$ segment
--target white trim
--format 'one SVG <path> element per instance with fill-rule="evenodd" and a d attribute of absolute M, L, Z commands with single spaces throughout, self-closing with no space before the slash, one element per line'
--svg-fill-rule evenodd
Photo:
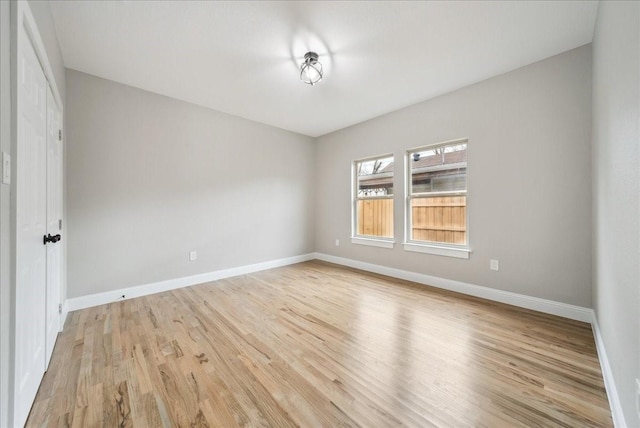
<path fill-rule="evenodd" d="M 425 149 L 436 149 L 440 147 L 464 143 L 468 143 L 469 137 L 464 137 L 442 142 L 428 144 L 426 145 L 422 145 L 408 149 L 407 148 L 407 152 L 414 152 L 419 151 Z"/>
<path fill-rule="evenodd" d="M 371 161 L 379 159 L 390 158 L 395 162 L 395 155 L 391 153 L 353 160 L 351 163 L 351 233 L 354 238 L 357 234 L 358 230 L 358 216 L 357 209 L 358 201 L 364 199 L 372 198 L 374 197 L 360 198 L 358 195 L 359 183 L 357 171 L 357 167 L 358 163 Z M 352 237 L 352 243 L 375 246 L 386 248 L 393 248 L 393 244 L 391 247 L 382 245 L 369 244 L 361 242 L 354 242 Z M 390 199 L 395 201 L 395 194 L 390 195 L 385 195 L 384 199 Z M 390 177 L 394 177 L 395 172 L 392 172 Z"/>
<path fill-rule="evenodd" d="M 37 57 L 48 85 L 55 101 L 60 110 L 60 125 L 62 130 L 65 114 L 61 97 L 58 87 L 40 32 L 28 1 L 20 0 L 11 3 L 10 12 L 10 30 L 11 34 L 10 45 L 12 62 L 10 76 L 12 90 L 11 99 L 11 152 L 14 156 L 15 173 L 10 187 L 11 197 L 11 228 L 12 232 L 11 243 L 11 251 L 15 254 L 17 244 L 15 240 L 15 231 L 17 227 L 15 220 L 17 211 L 18 185 L 16 177 L 18 161 L 18 133 L 20 118 L 19 112 L 23 100 L 18 95 L 19 63 L 18 59 L 26 44 L 31 45 Z M 16 359 L 18 351 L 19 341 L 16 324 L 17 317 L 16 308 L 17 302 L 15 292 L 11 303 L 13 312 L 10 320 L 11 326 L 9 368 L 12 373 L 9 388 L 11 392 L 8 412 L 8 416 L 3 421 L 8 419 L 13 426 L 22 426 L 26 421 L 32 402 L 27 407 L 16 398 L 19 387 L 16 372 Z M 15 288 L 18 260 L 12 259 L 11 278 Z M 62 255 L 62 269 L 66 271 L 66 258 L 63 250 Z M 63 283 L 61 281 L 61 297 L 65 291 Z"/>
<path fill-rule="evenodd" d="M 438 277 L 354 260 L 320 253 L 316 253 L 317 259 L 375 273 L 461 293 L 503 303 L 584 322 L 590 323 L 593 318 L 591 309 L 549 300 L 486 287 Z"/>
<path fill-rule="evenodd" d="M 393 248 L 396 241 L 388 240 L 371 238 L 359 237 L 352 237 L 350 241 L 354 244 L 370 246 L 378 247 L 383 248 Z"/>
<path fill-rule="evenodd" d="M 62 100 L 55 78 L 44 44 L 28 1 L 24 0 L 17 1 L 18 9 L 18 32 L 21 26 L 25 26 L 27 32 L 39 60 L 47 81 L 51 88 L 55 100 L 61 111 L 61 124 L 63 123 L 62 116 L 62 111 L 63 107 Z"/>
<path fill-rule="evenodd" d="M 62 332 L 64 328 L 69 310 L 68 300 L 64 299 L 62 303 L 62 313 L 60 319 L 60 332 Z"/>
<path fill-rule="evenodd" d="M 607 355 L 595 312 L 592 311 L 592 318 L 591 322 L 598 356 L 611 411 L 614 427 L 621 428 L 627 427 L 625 420 L 624 415 L 618 394 L 610 364 Z"/>
<path fill-rule="evenodd" d="M 403 245 L 405 251 L 415 252 L 445 256 L 459 258 L 464 259 L 468 259 L 471 252 L 470 248 L 457 248 L 440 246 L 434 245 L 411 243 L 404 243 Z"/>
<path fill-rule="evenodd" d="M 68 299 L 67 298 L 66 305 L 68 311 L 73 311 L 86 308 L 156 293 L 185 287 L 231 277 L 312 260 L 316 257 L 314 253 L 308 254 L 280 259 L 215 271 L 191 276 L 173 279 L 115 290 Z"/>
<path fill-rule="evenodd" d="M 467 161 L 464 162 L 465 168 L 468 162 L 469 152 L 469 138 L 466 137 L 443 142 L 425 145 L 406 150 L 404 157 L 404 189 L 405 193 L 404 210 L 404 238 L 405 236 L 404 250 L 407 251 L 438 255 L 459 258 L 468 259 L 470 251 L 468 246 L 470 241 L 469 223 L 470 219 L 468 205 L 465 201 L 466 211 L 466 222 L 465 226 L 466 238 L 466 245 L 459 248 L 446 247 L 446 243 L 418 243 L 412 240 L 413 225 L 412 214 L 413 216 L 412 203 L 413 199 L 451 195 L 452 196 L 464 196 L 466 201 L 468 201 L 468 189 L 469 185 L 468 168 L 465 172 L 465 190 L 461 191 L 439 192 L 425 192 L 413 193 L 412 189 L 413 183 L 412 157 L 413 153 L 425 150 L 431 150 L 452 145 L 466 144 L 467 154 Z M 461 162 L 452 165 L 460 165 Z"/>

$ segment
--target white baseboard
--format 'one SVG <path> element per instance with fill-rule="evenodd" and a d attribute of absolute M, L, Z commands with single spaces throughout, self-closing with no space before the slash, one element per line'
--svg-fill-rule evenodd
<path fill-rule="evenodd" d="M 307 261 L 315 259 L 315 253 L 308 254 L 242 266 L 206 273 L 147 284 L 79 297 L 67 299 L 64 305 L 64 315 L 68 312 L 123 300 L 157 293 L 236 276 Z"/>
<path fill-rule="evenodd" d="M 62 304 L 62 309 L 60 321 L 60 331 L 62 331 L 66 322 L 67 317 L 69 311 L 68 300 L 64 300 Z"/>
<path fill-rule="evenodd" d="M 63 304 L 63 321 L 68 312 L 99 305 L 194 285 L 240 275 L 302 262 L 317 259 L 358 269 L 440 288 L 503 303 L 590 323 L 593 319 L 593 313 L 591 309 L 495 289 L 472 284 L 394 268 L 387 267 L 321 253 L 310 253 L 308 254 L 248 265 L 185 277 L 152 283 L 68 299 Z"/>
<path fill-rule="evenodd" d="M 317 259 L 354 268 L 435 287 L 512 305 L 541 312 L 560 316 L 584 322 L 591 323 L 592 319 L 592 309 L 577 306 L 505 291 L 419 273 L 407 271 L 320 253 L 315 254 Z"/>
<path fill-rule="evenodd" d="M 627 427 L 619 398 L 610 364 L 607 355 L 595 313 L 593 313 L 592 323 L 592 327 L 595 339 L 596 346 L 602 373 L 608 398 L 614 424 L 614 427 L 621 428 Z"/>

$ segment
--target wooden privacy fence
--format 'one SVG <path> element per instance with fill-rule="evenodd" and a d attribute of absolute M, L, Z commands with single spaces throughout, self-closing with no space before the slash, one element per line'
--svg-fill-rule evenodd
<path fill-rule="evenodd" d="M 417 240 L 432 241 L 456 244 L 466 244 L 466 196 L 450 196 L 446 197 L 416 198 L 412 200 L 412 239 Z"/>
<path fill-rule="evenodd" d="M 419 240 L 458 244 L 466 244 L 466 196 L 450 196 L 446 197 L 417 198 L 412 199 L 412 240 Z M 358 234 L 365 235 L 389 237 L 393 237 L 393 199 L 371 199 L 369 200 L 358 200 Z"/>
<path fill-rule="evenodd" d="M 357 204 L 358 222 L 358 235 L 366 235 L 388 237 L 393 237 L 393 199 L 374 199 L 358 200 Z"/>

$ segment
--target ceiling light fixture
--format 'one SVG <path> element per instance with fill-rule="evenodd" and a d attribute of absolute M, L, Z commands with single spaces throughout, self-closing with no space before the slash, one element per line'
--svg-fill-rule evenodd
<path fill-rule="evenodd" d="M 300 76 L 300 80 L 307 84 L 314 85 L 320 81 L 323 77 L 323 71 L 322 64 L 318 60 L 318 54 L 314 52 L 307 52 L 304 57 L 304 61 L 301 66 Z"/>

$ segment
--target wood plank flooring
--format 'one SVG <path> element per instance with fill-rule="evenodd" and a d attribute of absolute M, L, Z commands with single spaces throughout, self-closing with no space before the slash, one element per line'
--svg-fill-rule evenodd
<path fill-rule="evenodd" d="M 231 427 L 239 426 L 306 427 L 480 427 L 613 426 L 590 325 L 320 262 L 314 261 L 72 312 L 57 342 L 50 368 L 43 380 L 26 426 L 31 427 Z"/>

